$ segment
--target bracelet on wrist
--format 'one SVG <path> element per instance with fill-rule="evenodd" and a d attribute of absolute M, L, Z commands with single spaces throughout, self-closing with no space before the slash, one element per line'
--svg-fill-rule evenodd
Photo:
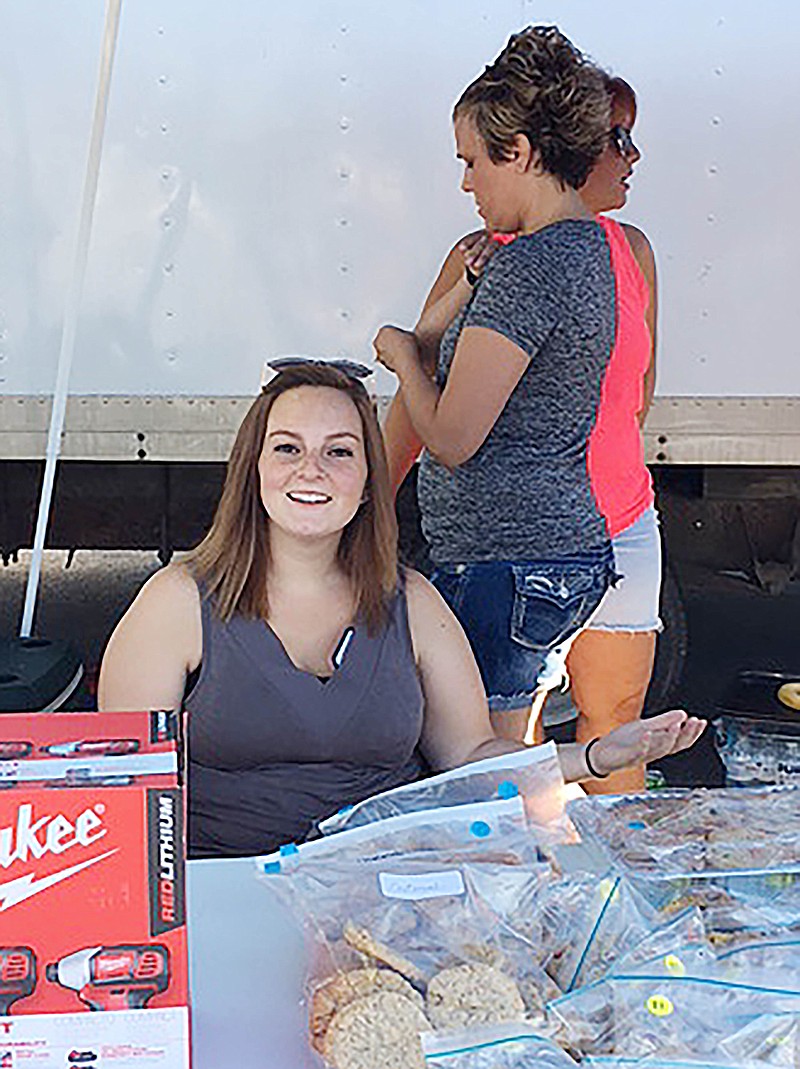
<path fill-rule="evenodd" d="M 478 283 L 479 275 L 472 271 L 469 267 L 465 267 L 465 277 L 468 284 L 473 287 Z"/>
<path fill-rule="evenodd" d="M 584 752 L 584 759 L 587 769 L 592 777 L 600 779 L 607 778 L 610 773 L 601 773 L 592 765 L 590 753 L 593 747 L 600 741 L 600 737 L 595 737 L 586 744 Z"/>

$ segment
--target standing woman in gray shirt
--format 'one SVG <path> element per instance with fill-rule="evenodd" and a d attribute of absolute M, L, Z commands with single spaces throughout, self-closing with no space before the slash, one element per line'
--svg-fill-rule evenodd
<path fill-rule="evenodd" d="M 614 576 L 609 533 L 593 489 L 587 457 L 614 342 L 615 286 L 609 247 L 602 230 L 577 193 L 607 142 L 609 103 L 603 75 L 555 27 L 532 27 L 512 37 L 496 61 L 464 91 L 453 112 L 457 153 L 464 163 L 463 190 L 473 195 L 488 232 L 518 234 L 516 241 L 496 251 L 479 278 L 466 277 L 460 285 L 473 287 L 466 304 L 442 334 L 432 380 L 414 333 L 384 326 L 374 340 L 378 360 L 397 374 L 409 419 L 426 448 L 420 471 L 418 499 L 435 569 L 434 582 L 463 624 L 481 670 L 497 734 L 522 739 L 536 692 L 559 681 L 570 641 L 596 608 Z M 452 311 L 441 309 L 443 325 Z"/>

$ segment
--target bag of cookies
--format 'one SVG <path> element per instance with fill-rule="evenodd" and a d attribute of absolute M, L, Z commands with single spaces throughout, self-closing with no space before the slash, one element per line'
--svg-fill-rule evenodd
<path fill-rule="evenodd" d="M 422 1047 L 427 1069 L 575 1069 L 577 1063 L 554 1042 L 541 1034 L 533 1026 L 522 1024 L 509 1024 L 479 1027 L 448 1033 L 427 1033 L 422 1036 Z"/>
<path fill-rule="evenodd" d="M 716 974 L 730 982 L 760 983 L 776 988 L 795 990 L 800 984 L 800 933 L 795 932 L 793 937 L 758 939 L 718 953 Z"/>
<path fill-rule="evenodd" d="M 423 1066 L 422 1053 L 414 1028 L 455 1028 L 508 1020 L 542 1019 L 553 987 L 531 959 L 529 946 L 506 931 L 490 900 L 509 902 L 551 874 L 520 837 L 520 821 L 525 822 L 520 798 L 397 817 L 311 842 L 260 863 L 269 883 L 301 917 L 314 943 L 313 963 L 307 986 L 311 1042 L 332 1066 L 348 1069 L 368 1050 L 375 1066 L 393 1065 L 391 1051 L 402 1051 L 402 1066 Z M 379 1026 L 370 1030 L 364 1021 L 375 1018 Z"/>
<path fill-rule="evenodd" d="M 676 789 L 632 795 L 583 798 L 569 803 L 568 810 L 582 837 L 598 844 L 612 861 L 629 874 L 681 878 L 699 874 L 709 877 L 738 875 L 759 877 L 794 871 L 800 880 L 800 840 L 796 831 L 800 817 L 800 786 L 722 789 Z"/>
<path fill-rule="evenodd" d="M 779 992 L 759 985 L 729 984 L 722 979 L 640 975 L 613 977 L 588 986 L 549 1004 L 548 1010 L 564 1024 L 564 1033 L 570 1044 L 587 1056 L 611 1055 L 645 1059 L 655 1058 L 714 1059 L 722 1041 L 764 1014 L 800 1013 L 800 992 Z"/>
<path fill-rule="evenodd" d="M 631 949 L 620 954 L 612 964 L 607 976 L 639 974 L 674 976 L 707 976 L 716 968 L 716 955 L 706 933 L 701 913 L 697 908 L 690 908 L 656 928 Z"/>
<path fill-rule="evenodd" d="M 565 813 L 564 782 L 555 744 L 550 742 L 545 745 L 471 763 L 443 773 L 372 796 L 320 822 L 319 830 L 325 835 L 405 814 L 446 807 L 521 796 L 529 823 L 543 844 L 573 841 L 576 834 Z"/>
<path fill-rule="evenodd" d="M 522 799 L 518 796 L 504 800 L 427 810 L 400 815 L 298 844 L 285 844 L 279 851 L 255 859 L 257 868 L 265 874 L 288 873 L 303 859 L 319 861 L 327 857 L 360 861 L 374 856 L 428 852 L 441 857 L 451 856 L 466 859 L 478 854 L 481 858 L 510 864 L 541 863 L 546 861 L 529 831 Z"/>
<path fill-rule="evenodd" d="M 730 1059 L 731 1064 L 738 1067 L 746 1065 L 779 1067 L 783 1069 L 796 1069 L 800 1062 L 800 1014 L 762 1015 L 731 1036 L 721 1041 L 719 1049 L 722 1056 Z"/>
<path fill-rule="evenodd" d="M 633 950 L 660 925 L 659 916 L 621 876 L 611 873 L 601 878 L 591 873 L 576 873 L 553 878 L 541 892 L 538 915 L 544 924 L 541 963 L 561 991 L 566 993 L 606 975 L 619 957 Z M 526 929 L 526 916 L 519 915 L 510 920 L 512 927 Z"/>

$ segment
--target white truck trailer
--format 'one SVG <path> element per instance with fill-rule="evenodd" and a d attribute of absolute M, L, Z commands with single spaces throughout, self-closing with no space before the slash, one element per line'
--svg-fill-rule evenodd
<path fill-rule="evenodd" d="M 766 592 L 779 593 L 800 569 L 800 366 L 796 317 L 799 231 L 791 193 L 800 168 L 800 8 L 782 1 L 648 4 L 590 0 L 309 0 L 297 5 L 249 0 L 123 0 L 117 37 L 103 36 L 108 12 L 102 0 L 7 0 L 0 10 L 0 548 L 4 558 L 31 544 L 59 352 L 69 315 L 76 321 L 74 356 L 48 545 L 62 547 L 153 547 L 163 556 L 198 539 L 211 516 L 234 429 L 258 385 L 263 359 L 278 353 L 330 354 L 371 361 L 370 340 L 380 321 L 412 325 L 437 267 L 454 240 L 476 225 L 470 198 L 460 193 L 449 113 L 461 90 L 523 24 L 553 22 L 608 69 L 632 82 L 641 103 L 635 138 L 643 151 L 624 218 L 644 228 L 655 247 L 661 279 L 657 397 L 646 429 L 672 565 L 736 571 Z M 75 287 L 75 253 L 102 49 L 110 79 L 84 286 Z M 662 642 L 667 675 L 678 669 L 680 627 Z M 377 370 L 378 394 L 391 393 L 392 377 Z"/>

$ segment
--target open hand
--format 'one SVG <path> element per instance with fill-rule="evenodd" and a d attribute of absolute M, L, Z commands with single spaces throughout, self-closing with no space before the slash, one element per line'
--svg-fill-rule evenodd
<path fill-rule="evenodd" d="M 683 710 L 675 709 L 644 720 L 637 720 L 617 728 L 599 740 L 592 749 L 591 762 L 599 773 L 606 774 L 635 765 L 647 763 L 691 747 L 706 728 L 706 721 L 689 715 Z"/>
<path fill-rule="evenodd" d="M 377 361 L 400 377 L 410 361 L 418 363 L 420 358 L 418 342 L 414 333 L 394 326 L 385 325 L 380 328 L 373 342 Z"/>

